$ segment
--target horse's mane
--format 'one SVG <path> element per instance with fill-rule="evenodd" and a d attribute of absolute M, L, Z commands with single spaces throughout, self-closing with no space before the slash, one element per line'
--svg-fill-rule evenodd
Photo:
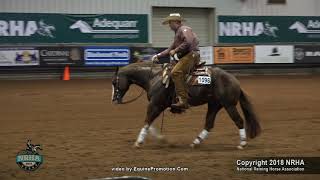
<path fill-rule="evenodd" d="M 120 72 L 124 72 L 134 70 L 139 71 L 137 70 L 142 70 L 144 68 L 152 68 L 156 69 L 161 68 L 161 64 L 153 64 L 155 63 L 148 61 L 144 61 L 146 62 L 142 62 L 132 63 L 126 66 L 120 68 L 119 71 Z"/>

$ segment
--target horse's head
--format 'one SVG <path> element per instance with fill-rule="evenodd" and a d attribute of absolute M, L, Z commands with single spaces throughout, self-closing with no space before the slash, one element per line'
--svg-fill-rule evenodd
<path fill-rule="evenodd" d="M 116 104 L 122 104 L 122 99 L 129 88 L 130 84 L 128 78 L 126 76 L 119 73 L 119 69 L 118 66 L 116 72 L 112 80 L 112 102 Z"/>

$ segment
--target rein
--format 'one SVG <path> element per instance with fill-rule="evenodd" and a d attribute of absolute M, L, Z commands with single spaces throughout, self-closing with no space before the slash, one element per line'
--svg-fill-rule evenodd
<path fill-rule="evenodd" d="M 139 98 L 144 94 L 144 90 L 142 89 L 139 95 L 136 97 L 132 99 L 125 102 L 120 103 L 122 104 L 127 104 L 135 101 Z"/>

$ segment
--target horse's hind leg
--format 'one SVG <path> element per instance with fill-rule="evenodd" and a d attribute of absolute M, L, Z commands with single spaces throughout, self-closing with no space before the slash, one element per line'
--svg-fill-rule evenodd
<path fill-rule="evenodd" d="M 135 147 L 139 148 L 143 143 L 149 131 L 154 137 L 155 137 L 158 139 L 163 139 L 163 136 L 159 134 L 155 128 L 150 125 L 153 123 L 153 122 L 165 108 L 162 106 L 157 106 L 152 103 L 151 103 L 148 105 L 146 118 L 145 120 L 145 124 L 143 128 L 141 129 L 137 139 L 135 143 L 134 142 L 134 147 Z"/>
<path fill-rule="evenodd" d="M 236 125 L 238 127 L 239 131 L 240 139 L 240 144 L 236 147 L 239 149 L 243 149 L 243 147 L 247 145 L 246 137 L 246 133 L 245 131 L 243 118 L 240 115 L 235 105 L 230 105 L 232 106 L 225 107 L 225 108 L 229 115 Z"/>
<path fill-rule="evenodd" d="M 207 138 L 211 129 L 215 126 L 214 125 L 216 115 L 222 107 L 219 103 L 215 102 L 213 103 L 208 103 L 208 112 L 207 110 L 206 120 L 204 128 L 199 135 L 195 138 L 193 142 L 190 146 L 193 148 L 201 144 L 201 142 Z"/>

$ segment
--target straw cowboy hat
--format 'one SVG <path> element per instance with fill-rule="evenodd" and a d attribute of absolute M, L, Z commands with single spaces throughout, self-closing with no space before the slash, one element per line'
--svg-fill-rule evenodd
<path fill-rule="evenodd" d="M 162 24 L 165 25 L 169 23 L 169 21 L 181 21 L 179 22 L 185 21 L 183 17 L 178 13 L 171 13 L 170 15 L 163 20 Z"/>

